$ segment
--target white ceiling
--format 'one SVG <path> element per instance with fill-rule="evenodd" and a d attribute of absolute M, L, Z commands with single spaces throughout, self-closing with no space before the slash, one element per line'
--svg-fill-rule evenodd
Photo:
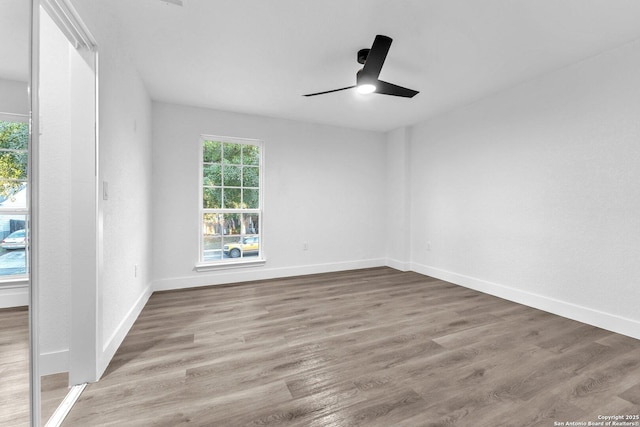
<path fill-rule="evenodd" d="M 125 48 L 134 60 L 151 96 L 155 100 L 327 124 L 382 131 L 417 122 L 434 115 L 469 103 L 539 75 L 571 64 L 640 37 L 640 1 L 636 0 L 218 0 L 183 0 L 183 7 L 158 0 L 72 0 L 75 4 L 114 16 L 119 23 L 120 38 L 127 41 Z M 307 98 L 303 94 L 352 85 L 360 65 L 356 61 L 357 50 L 370 46 L 376 34 L 388 35 L 394 39 L 380 78 L 421 92 L 414 99 L 406 99 L 374 94 L 366 96 L 347 91 Z"/>
<path fill-rule="evenodd" d="M 29 1 L 23 0 L 0 0 L 0 78 L 19 81 L 27 82 L 29 73 L 28 69 L 29 65 L 29 36 L 30 26 Z"/>

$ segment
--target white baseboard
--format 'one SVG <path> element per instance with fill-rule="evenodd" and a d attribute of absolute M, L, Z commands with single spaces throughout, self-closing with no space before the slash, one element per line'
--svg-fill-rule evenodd
<path fill-rule="evenodd" d="M 69 349 L 54 352 L 42 353 L 39 360 L 39 371 L 41 376 L 55 374 L 69 371 Z"/>
<path fill-rule="evenodd" d="M 0 308 L 7 308 L 25 306 L 29 306 L 29 288 L 27 283 L 20 283 L 22 284 L 10 285 L 4 284 L 0 286 Z"/>
<path fill-rule="evenodd" d="M 401 261 L 394 259 L 387 258 L 386 260 L 386 264 L 385 265 L 389 267 L 403 272 L 410 271 L 411 269 L 411 263 L 407 262 Z"/>
<path fill-rule="evenodd" d="M 138 317 L 151 295 L 152 291 L 151 286 L 147 285 L 143 291 L 114 332 L 105 343 L 102 349 L 102 353 L 99 357 L 98 374 L 98 378 L 100 378 L 108 366 L 115 353 Z"/>
<path fill-rule="evenodd" d="M 564 317 L 614 332 L 635 338 L 640 340 L 640 322 L 590 308 L 570 303 L 541 295 L 528 292 L 476 278 L 416 263 L 411 263 L 411 270 L 416 272 L 495 296 Z"/>
<path fill-rule="evenodd" d="M 363 260 L 290 267 L 273 268 L 269 268 L 265 266 L 245 269 L 224 270 L 204 272 L 189 276 L 172 278 L 159 280 L 153 283 L 153 290 L 157 291 L 181 289 L 195 287 L 244 282 L 304 275 L 342 271 L 367 268 L 386 266 L 387 264 L 385 259 L 373 259 Z"/>

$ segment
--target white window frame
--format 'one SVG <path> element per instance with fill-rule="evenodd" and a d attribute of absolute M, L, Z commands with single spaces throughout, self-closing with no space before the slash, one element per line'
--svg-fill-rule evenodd
<path fill-rule="evenodd" d="M 199 167 L 199 182 L 198 186 L 199 190 L 199 204 L 198 217 L 199 231 L 198 260 L 195 266 L 195 271 L 206 271 L 211 270 L 244 267 L 262 266 L 266 263 L 263 227 L 264 209 L 264 161 L 265 157 L 263 140 L 202 134 L 199 139 L 198 161 Z M 203 158 L 205 141 L 215 141 L 224 143 L 248 145 L 257 145 L 260 151 L 259 164 L 259 207 L 256 209 L 232 209 L 224 208 L 218 209 L 204 208 L 203 204 L 204 184 L 204 163 Z M 203 218 L 206 213 L 223 214 L 249 213 L 258 214 L 259 246 L 259 252 L 255 257 L 223 258 L 220 260 L 204 260 L 204 241 Z"/>
<path fill-rule="evenodd" d="M 5 285 L 13 285 L 27 283 L 29 278 L 29 273 L 28 269 L 29 265 L 28 261 L 29 253 L 29 209 L 28 205 L 29 195 L 29 189 L 28 185 L 29 181 L 27 175 L 27 205 L 23 208 L 6 208 L 0 207 L 0 215 L 9 215 L 24 216 L 25 220 L 25 228 L 27 231 L 27 245 L 25 249 L 25 258 L 27 261 L 25 267 L 25 273 L 5 276 L 0 276 L 0 286 Z M 17 114 L 0 112 L 0 121 L 24 123 L 29 123 L 29 116 L 24 114 Z M 25 153 L 29 154 L 28 147 Z"/>

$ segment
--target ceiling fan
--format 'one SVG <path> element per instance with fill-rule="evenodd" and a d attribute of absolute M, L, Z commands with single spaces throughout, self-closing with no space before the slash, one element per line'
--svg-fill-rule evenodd
<path fill-rule="evenodd" d="M 358 52 L 357 59 L 359 64 L 364 64 L 363 68 L 356 73 L 356 85 L 320 92 L 303 95 L 307 97 L 325 94 L 356 88 L 358 92 L 363 94 L 374 93 L 411 98 L 420 92 L 383 81 L 378 78 L 392 42 L 392 38 L 382 35 L 376 35 L 371 49 L 362 49 Z"/>

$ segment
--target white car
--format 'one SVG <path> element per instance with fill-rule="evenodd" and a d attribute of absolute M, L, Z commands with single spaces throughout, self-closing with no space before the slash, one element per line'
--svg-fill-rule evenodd
<path fill-rule="evenodd" d="M 22 230 L 18 230 L 10 234 L 1 241 L 0 244 L 1 247 L 8 250 L 21 249 L 25 249 L 26 245 L 26 232 L 23 228 Z"/>

